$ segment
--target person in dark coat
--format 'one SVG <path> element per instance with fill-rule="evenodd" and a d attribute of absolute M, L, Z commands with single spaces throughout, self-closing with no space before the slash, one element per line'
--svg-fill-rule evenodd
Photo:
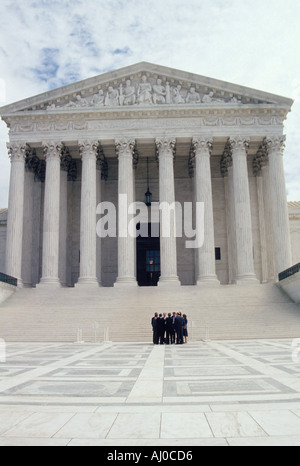
<path fill-rule="evenodd" d="M 151 324 L 152 322 L 153 336 L 153 344 L 157 345 L 158 343 L 159 338 L 158 329 L 158 315 L 156 312 L 154 316 L 152 319 Z"/>
<path fill-rule="evenodd" d="M 185 314 L 183 314 L 184 324 L 183 331 L 184 343 L 187 344 L 188 342 L 188 330 L 187 325 L 188 327 L 188 322 L 187 315 Z"/>
<path fill-rule="evenodd" d="M 165 321 L 164 317 L 160 314 L 157 321 L 158 325 L 158 333 L 159 341 L 158 343 L 162 345 L 164 344 L 165 332 Z"/>
<path fill-rule="evenodd" d="M 173 323 L 173 319 L 171 315 L 171 313 L 169 313 L 167 318 L 166 319 L 166 344 L 170 345 L 169 344 L 171 343 L 172 345 L 172 335 L 174 334 Z"/>
<path fill-rule="evenodd" d="M 175 325 L 177 336 L 177 344 L 182 344 L 184 343 L 183 338 L 183 334 L 184 320 L 182 317 L 180 312 L 176 315 Z"/>
<path fill-rule="evenodd" d="M 171 344 L 175 344 L 176 340 L 176 330 L 175 326 L 176 318 L 176 312 L 173 312 L 172 321 L 172 329 Z"/>

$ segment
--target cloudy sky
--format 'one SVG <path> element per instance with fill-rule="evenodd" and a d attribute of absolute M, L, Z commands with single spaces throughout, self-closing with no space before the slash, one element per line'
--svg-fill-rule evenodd
<path fill-rule="evenodd" d="M 287 140 L 285 159 L 288 200 L 300 200 L 300 26 L 300 0 L 0 0 L 0 106 L 67 84 L 142 61 L 146 61 L 179 69 L 293 98 L 295 103 L 285 125 Z M 9 162 L 6 149 L 7 133 L 6 125 L 0 121 L 0 207 L 7 206 L 9 178 Z"/>

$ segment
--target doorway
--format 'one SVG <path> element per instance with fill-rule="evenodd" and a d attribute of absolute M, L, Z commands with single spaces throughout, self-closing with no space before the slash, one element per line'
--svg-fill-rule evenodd
<path fill-rule="evenodd" d="M 160 267 L 160 238 L 156 236 L 152 237 L 151 234 L 151 225 L 153 234 L 153 230 L 158 231 L 158 225 L 155 225 L 156 228 L 153 228 L 154 224 L 148 223 L 148 237 L 144 237 L 140 235 L 137 238 L 137 277 L 138 285 L 142 287 L 149 286 L 157 286 L 161 274 Z M 140 225 L 137 225 L 137 229 L 140 230 Z"/>

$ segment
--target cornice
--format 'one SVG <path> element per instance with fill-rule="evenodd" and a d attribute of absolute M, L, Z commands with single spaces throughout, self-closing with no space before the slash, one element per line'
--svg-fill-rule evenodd
<path fill-rule="evenodd" d="M 70 121 L 74 120 L 95 121 L 117 120 L 128 119 L 128 120 L 137 119 L 178 118 L 248 118 L 257 117 L 263 119 L 269 119 L 273 117 L 280 119 L 279 125 L 285 120 L 288 112 L 285 106 L 273 105 L 246 105 L 210 104 L 209 106 L 201 105 L 195 107 L 194 105 L 183 105 L 179 107 L 169 106 L 119 108 L 87 109 L 58 109 L 54 112 L 41 111 L 41 110 L 26 112 L 25 111 L 9 113 L 2 117 L 8 126 L 13 122 L 53 121 Z"/>

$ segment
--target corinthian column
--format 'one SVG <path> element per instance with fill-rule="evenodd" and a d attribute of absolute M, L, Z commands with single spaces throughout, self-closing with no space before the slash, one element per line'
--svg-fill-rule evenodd
<path fill-rule="evenodd" d="M 214 223 L 213 214 L 212 184 L 211 179 L 211 173 L 210 160 L 212 148 L 212 140 L 204 137 L 193 138 L 193 141 L 192 141 L 195 153 L 195 180 L 196 202 L 204 203 L 204 244 L 198 251 L 198 277 L 197 284 L 200 285 L 203 283 L 219 284 L 216 274 L 215 259 Z"/>
<path fill-rule="evenodd" d="M 275 271 L 277 274 L 287 269 L 292 266 L 292 259 L 289 224 L 287 199 L 283 161 L 283 154 L 286 136 L 276 137 L 268 137 L 266 141 L 268 149 L 270 186 L 272 203 L 272 221 L 274 234 L 275 258 Z"/>
<path fill-rule="evenodd" d="M 25 145 L 17 144 L 12 144 L 9 148 L 9 152 L 11 163 L 10 183 L 8 208 L 7 231 L 6 254 L 6 274 L 18 279 L 18 286 L 21 288 L 23 284 L 21 275 L 22 271 L 22 253 L 23 231 L 24 188 L 25 166 Z"/>
<path fill-rule="evenodd" d="M 159 281 L 159 285 L 165 284 L 180 285 L 180 283 L 177 272 L 177 258 L 176 235 L 176 223 L 175 200 L 174 171 L 174 159 L 176 142 L 176 138 L 157 138 L 156 142 L 159 164 L 159 186 L 160 208 L 160 213 L 161 217 L 160 222 L 160 245 L 161 267 L 161 276 Z M 167 216 L 166 213 L 168 209 L 170 224 L 166 225 Z"/>
<path fill-rule="evenodd" d="M 135 146 L 135 140 L 124 138 L 115 141 L 116 152 L 118 159 L 118 221 L 118 276 L 115 286 L 122 285 L 130 285 L 137 286 L 135 271 L 135 247 L 136 239 L 128 230 L 128 224 L 131 218 L 128 212 L 128 208 L 134 201 L 134 185 L 133 158 Z"/>
<path fill-rule="evenodd" d="M 253 244 L 251 212 L 249 185 L 248 175 L 247 158 L 249 143 L 246 137 L 238 137 L 230 140 L 232 151 L 233 175 L 234 200 L 235 210 L 236 241 L 237 263 L 237 282 L 244 282 L 257 283 L 258 281 L 254 271 Z"/>
<path fill-rule="evenodd" d="M 98 145 L 99 143 L 95 141 L 84 141 L 79 143 L 79 147 L 82 160 L 82 173 L 81 196 L 81 212 L 80 235 L 80 275 L 78 284 L 98 285 L 96 269 L 97 258 L 96 253 L 97 249 L 96 222 L 97 193 L 96 180 L 96 162 Z"/>
<path fill-rule="evenodd" d="M 49 142 L 51 143 L 44 143 L 43 147 L 46 163 L 45 193 L 44 206 L 43 241 L 42 268 L 42 273 L 41 284 L 49 285 L 60 286 L 58 275 L 59 269 L 59 231 L 60 209 L 60 159 L 62 147 L 62 143 Z"/>

